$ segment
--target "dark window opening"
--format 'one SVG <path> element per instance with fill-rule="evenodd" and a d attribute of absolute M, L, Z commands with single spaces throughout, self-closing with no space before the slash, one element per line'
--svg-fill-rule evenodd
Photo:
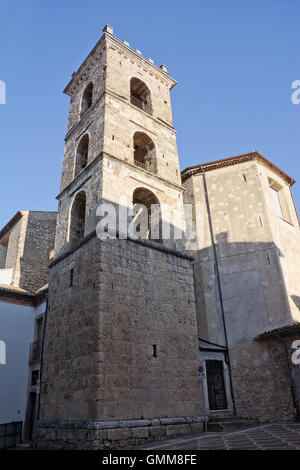
<path fill-rule="evenodd" d="M 31 379 L 31 386 L 36 386 L 38 381 L 39 375 L 39 370 L 34 370 L 33 372 L 32 370 Z"/>
<path fill-rule="evenodd" d="M 8 246 L 9 238 L 7 235 L 6 239 L 2 239 L 0 243 L 0 269 L 2 269 L 6 267 L 7 250 Z"/>
<path fill-rule="evenodd" d="M 38 341 L 42 339 L 43 333 L 43 318 L 38 318 L 37 320 L 36 318 L 35 331 L 35 340 Z"/>
<path fill-rule="evenodd" d="M 73 276 L 74 272 L 73 269 L 70 269 L 70 281 L 69 286 L 72 287 L 73 287 Z"/>
<path fill-rule="evenodd" d="M 75 176 L 79 173 L 86 167 L 88 159 L 89 139 L 88 133 L 82 137 L 82 138 L 77 148 L 76 156 L 75 171 Z"/>
<path fill-rule="evenodd" d="M 71 211 L 70 230 L 69 241 L 72 246 L 84 237 L 85 224 L 86 210 L 86 196 L 84 191 L 77 194 L 74 200 Z"/>
<path fill-rule="evenodd" d="M 142 239 L 149 239 L 159 241 L 162 239 L 162 233 L 161 210 L 159 201 L 155 195 L 150 190 L 141 187 L 136 189 L 133 194 L 133 221 L 135 233 Z"/>
<path fill-rule="evenodd" d="M 155 343 L 153 346 L 153 357 L 157 357 L 157 346 Z"/>
<path fill-rule="evenodd" d="M 137 78 L 133 77 L 130 82 L 130 100 L 133 105 L 146 112 L 152 115 L 152 111 L 151 92 L 147 86 L 144 82 Z"/>
<path fill-rule="evenodd" d="M 134 157 L 134 164 L 146 170 L 156 174 L 157 170 L 156 149 L 154 143 L 149 136 L 144 133 L 140 132 L 136 132 L 133 137 Z"/>

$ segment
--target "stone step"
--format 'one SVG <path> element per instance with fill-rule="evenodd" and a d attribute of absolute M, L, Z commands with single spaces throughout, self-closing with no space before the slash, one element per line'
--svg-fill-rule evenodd
<path fill-rule="evenodd" d="M 238 421 L 247 421 L 251 419 L 247 417 L 238 416 L 228 415 L 226 416 L 214 416 L 209 418 L 210 423 L 211 422 L 215 422 Z"/>
<path fill-rule="evenodd" d="M 234 417 L 231 417 L 231 420 L 229 417 L 224 420 L 219 420 L 209 421 L 207 425 L 207 430 L 210 432 L 220 432 L 233 430 L 238 429 L 254 427 L 258 425 L 259 424 L 257 420 L 251 419 L 246 419 Z"/>

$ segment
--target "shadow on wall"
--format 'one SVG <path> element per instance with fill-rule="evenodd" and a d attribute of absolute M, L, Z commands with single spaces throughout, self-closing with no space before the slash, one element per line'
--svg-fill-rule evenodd
<path fill-rule="evenodd" d="M 97 235 L 99 239 L 114 238 L 136 238 L 153 242 L 170 249 L 186 251 L 186 239 L 185 237 L 183 213 L 177 209 L 171 208 L 163 204 L 155 193 L 144 187 L 136 187 L 133 192 L 131 199 L 124 197 L 120 197 L 122 204 L 103 199 L 92 209 L 88 211 L 88 195 L 84 191 L 80 191 L 75 195 L 71 204 L 70 219 L 66 241 L 61 251 L 65 251 L 69 249 L 73 249 L 89 234 L 96 230 Z"/>
<path fill-rule="evenodd" d="M 274 243 L 258 242 L 249 243 L 245 242 L 229 242 L 227 232 L 222 232 L 216 236 L 215 246 L 211 245 L 194 253 L 195 259 L 195 284 L 199 332 L 204 339 L 220 344 L 225 344 L 224 327 L 222 320 L 222 307 L 227 324 L 227 329 L 229 348 L 242 338 L 250 340 L 261 333 L 300 320 L 294 318 L 288 301 L 288 296 L 279 259 L 284 256 Z M 299 297 L 292 296 L 294 301 L 299 309 Z"/>

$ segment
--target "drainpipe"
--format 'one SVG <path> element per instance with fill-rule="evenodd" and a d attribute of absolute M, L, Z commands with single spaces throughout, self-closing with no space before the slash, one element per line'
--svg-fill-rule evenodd
<path fill-rule="evenodd" d="M 299 413 L 294 386 L 289 359 L 288 354 L 288 353 L 285 341 L 281 338 L 279 334 L 277 332 L 276 337 L 280 343 L 281 343 L 285 359 L 287 370 L 288 375 L 290 384 L 290 388 L 292 399 L 294 409 L 294 413 L 296 420 L 296 422 L 299 422 L 300 418 Z"/>
<path fill-rule="evenodd" d="M 48 303 L 49 287 L 48 285 L 48 289 L 46 301 L 46 306 L 44 318 L 43 329 L 42 343 L 41 352 L 41 358 L 40 363 L 39 374 L 36 389 L 36 397 L 34 423 L 32 440 L 34 449 L 36 447 L 37 427 L 39 418 L 40 410 L 40 398 L 41 378 L 43 362 L 44 349 L 45 335 L 46 321 L 47 317 Z"/>
<path fill-rule="evenodd" d="M 230 356 L 229 351 L 227 331 L 226 324 L 224 308 L 222 292 L 220 275 L 218 262 L 216 246 L 214 240 L 214 236 L 212 220 L 209 201 L 209 198 L 205 173 L 203 171 L 203 177 L 205 196 L 208 215 L 209 225 L 211 240 L 212 245 L 214 253 L 214 257 L 216 268 L 216 272 L 218 288 L 221 309 L 223 326 L 226 347 L 227 353 L 228 364 L 230 385 L 231 395 L 233 406 L 233 412 L 236 416 L 236 408 L 233 388 L 232 375 Z"/>

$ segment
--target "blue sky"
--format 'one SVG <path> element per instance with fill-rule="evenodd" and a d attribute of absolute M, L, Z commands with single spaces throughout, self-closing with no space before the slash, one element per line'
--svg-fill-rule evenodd
<path fill-rule="evenodd" d="M 0 182 L 0 228 L 20 209 L 43 210 L 56 210 L 62 163 L 69 99 L 62 91 L 73 73 L 86 57 L 101 35 L 103 26 L 107 23 L 114 26 L 116 37 L 130 42 L 131 47 L 140 49 L 145 57 L 152 57 L 157 65 L 168 64 L 170 75 L 180 83 L 172 90 L 174 124 L 178 132 L 177 139 L 181 168 L 208 161 L 257 150 L 299 181 L 294 187 L 295 204 L 300 208 L 300 131 L 300 106 L 291 103 L 291 83 L 300 78 L 299 50 L 300 38 L 300 0 L 218 0 L 170 0 L 145 2 L 137 1 L 54 0 L 50 2 L 10 0 L 1 2 L 0 27 L 1 52 L 0 57 L 0 79 L 5 81 L 7 88 L 7 104 L 0 106 L 1 165 Z"/>

